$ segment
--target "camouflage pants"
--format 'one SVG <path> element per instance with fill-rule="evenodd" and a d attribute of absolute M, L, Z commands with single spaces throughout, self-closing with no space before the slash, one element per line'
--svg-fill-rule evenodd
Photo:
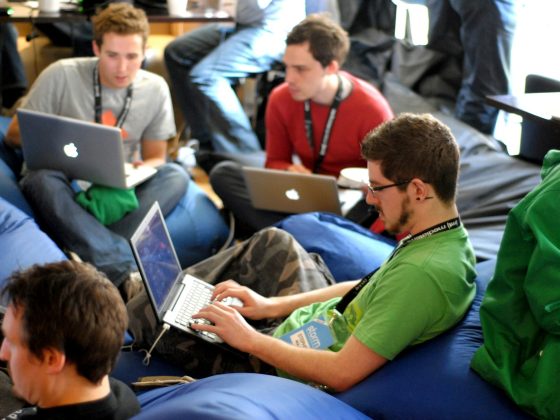
<path fill-rule="evenodd" d="M 267 228 L 256 233 L 249 239 L 187 269 L 187 273 L 215 284 L 230 278 L 266 297 L 288 295 L 318 289 L 334 283 L 334 279 L 323 261 L 318 255 L 306 252 L 292 236 L 284 231 L 274 228 Z M 188 375 L 198 378 L 220 373 L 233 372 L 250 372 L 275 373 L 272 367 L 249 355 L 233 352 L 172 328 L 162 338 L 157 344 L 155 352 L 173 363 L 182 366 Z M 161 328 L 144 292 L 128 303 L 130 322 L 129 328 L 135 337 L 135 346 L 150 348 Z M 272 333 L 283 319 L 269 319 L 250 322 L 253 327 L 264 333 Z"/>

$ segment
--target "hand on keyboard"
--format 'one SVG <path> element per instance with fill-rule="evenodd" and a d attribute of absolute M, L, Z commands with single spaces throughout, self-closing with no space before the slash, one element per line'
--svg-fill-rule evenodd
<path fill-rule="evenodd" d="M 212 295 L 212 300 L 221 302 L 237 310 L 240 314 L 249 319 L 258 320 L 283 315 L 277 313 L 275 305 L 275 299 L 266 298 L 247 287 L 241 285 L 233 280 L 227 280 L 216 285 Z M 234 303 L 228 303 L 225 301 L 229 298 L 234 299 Z M 240 300 L 243 304 L 239 303 Z"/>
<path fill-rule="evenodd" d="M 196 330 L 193 329 L 196 333 L 202 336 L 206 339 L 212 342 L 220 343 L 224 342 L 223 341 L 219 336 L 214 333 L 206 331 Z M 193 324 L 202 325 L 213 325 L 211 322 L 206 319 L 201 318 L 197 318 L 191 320 L 189 327 Z"/>
<path fill-rule="evenodd" d="M 253 335 L 258 333 L 254 329 L 244 318 L 239 311 L 244 309 L 234 306 L 229 306 L 219 300 L 202 308 L 198 313 L 193 315 L 193 320 L 201 320 L 200 323 L 192 323 L 190 327 L 194 330 L 208 330 L 213 332 L 221 338 L 226 343 L 239 350 L 247 352 L 253 340 Z M 210 321 L 210 326 L 206 323 Z"/>
<path fill-rule="evenodd" d="M 236 306 L 243 307 L 243 301 L 240 299 L 236 297 L 229 296 L 221 300 L 221 304 L 222 303 L 229 306 Z"/>

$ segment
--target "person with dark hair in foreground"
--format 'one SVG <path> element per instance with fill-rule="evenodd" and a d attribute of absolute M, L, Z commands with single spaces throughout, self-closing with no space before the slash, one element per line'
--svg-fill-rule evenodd
<path fill-rule="evenodd" d="M 126 419 L 139 412 L 139 405 L 133 392 L 124 384 L 108 377 L 114 365 L 123 342 L 128 321 L 125 306 L 116 287 L 100 272 L 89 264 L 70 261 L 64 261 L 30 268 L 12 275 L 1 294 L 8 299 L 7 309 L 2 325 L 3 339 L 0 351 L 0 359 L 7 362 L 15 394 L 32 405 L 9 415 L 10 419 L 26 418 L 47 419 Z"/>

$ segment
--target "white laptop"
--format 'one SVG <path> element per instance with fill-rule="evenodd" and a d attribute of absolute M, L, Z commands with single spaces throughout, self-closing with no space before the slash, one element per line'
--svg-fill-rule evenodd
<path fill-rule="evenodd" d="M 118 188 L 132 188 L 155 174 L 157 170 L 151 166 L 143 165 L 135 168 L 130 164 L 125 164 L 124 153 L 120 129 L 103 125 L 35 111 L 20 109 L 17 114 L 21 136 L 23 156 L 29 170 L 48 169 L 59 170 L 65 174 L 71 179 L 83 180 L 101 185 Z"/>
<path fill-rule="evenodd" d="M 205 306 L 212 303 L 211 298 L 214 286 L 185 273 L 181 268 L 174 248 L 158 203 L 156 201 L 146 215 L 130 239 L 130 243 L 151 304 L 159 321 L 185 332 L 196 335 L 212 343 L 224 342 L 214 333 L 196 331 L 190 328 L 191 323 L 209 323 L 205 320 L 193 320 L 192 316 Z M 236 298 L 227 298 L 221 303 L 242 306 L 242 302 Z"/>
<path fill-rule="evenodd" d="M 364 196 L 361 191 L 347 189 L 339 190 L 337 186 L 337 179 L 331 176 L 312 174 L 304 174 L 286 171 L 251 167 L 243 167 L 243 173 L 253 207 L 264 210 L 268 210 L 286 213 L 301 213 L 318 211 L 327 212 L 343 215 Z"/>

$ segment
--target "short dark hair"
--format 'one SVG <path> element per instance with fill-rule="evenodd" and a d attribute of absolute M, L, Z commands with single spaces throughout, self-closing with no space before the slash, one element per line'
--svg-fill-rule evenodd
<path fill-rule="evenodd" d="M 106 33 L 115 33 L 121 35 L 141 35 L 144 48 L 146 44 L 149 34 L 149 24 L 146 14 L 142 9 L 136 8 L 127 3 L 118 2 L 109 4 L 106 8 L 99 10 L 91 19 L 93 26 L 94 38 L 96 43 L 100 48 L 103 42 L 103 38 Z"/>
<path fill-rule="evenodd" d="M 28 269 L 12 274 L 2 291 L 2 296 L 7 296 L 9 304 L 17 311 L 22 311 L 22 337 L 30 352 L 42 361 L 45 349 L 52 348 L 64 353 L 68 361 L 76 366 L 78 374 L 95 384 L 112 370 L 124 339 L 124 333 L 128 323 L 126 308 L 116 287 L 100 272 L 90 264 L 71 261 L 63 261 L 44 265 L 35 265 Z"/>
<path fill-rule="evenodd" d="M 310 51 L 315 60 L 319 61 L 323 67 L 328 66 L 332 61 L 336 61 L 342 66 L 345 60 L 349 50 L 349 41 L 348 34 L 336 23 L 324 15 L 320 14 L 312 14 L 295 26 L 289 34 L 286 41 L 287 45 L 296 45 L 308 42 Z"/>
<path fill-rule="evenodd" d="M 450 203 L 455 199 L 459 168 L 459 148 L 449 128 L 430 114 L 416 114 L 404 113 L 391 120 L 385 122 L 367 134 L 361 146 L 362 156 L 368 161 L 379 161 L 383 175 L 394 182 L 406 181 L 414 178 L 418 178 L 432 185 L 436 194 L 443 202 Z M 407 185 L 402 185 L 400 189 L 405 190 Z"/>

